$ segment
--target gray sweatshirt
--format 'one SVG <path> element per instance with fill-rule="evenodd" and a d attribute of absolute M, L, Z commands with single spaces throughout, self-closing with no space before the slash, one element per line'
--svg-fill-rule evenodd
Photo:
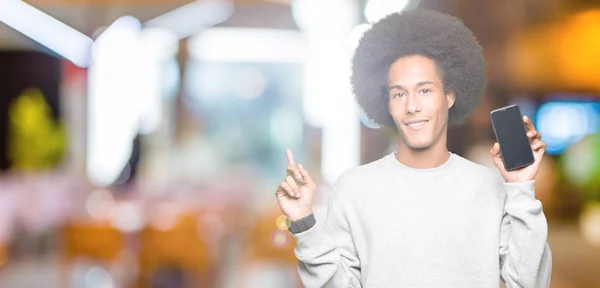
<path fill-rule="evenodd" d="M 479 165 L 452 153 L 446 164 L 430 169 L 412 169 L 398 162 L 393 152 L 377 161 L 348 170 L 339 179 L 329 197 L 326 219 L 317 219 L 317 224 L 309 230 L 294 235 L 297 244 L 295 254 L 299 261 L 299 274 L 305 287 L 363 287 L 367 288 L 384 287 L 471 287 L 476 288 L 499 287 L 502 279 L 508 287 L 549 287 L 552 263 L 551 252 L 547 243 L 547 224 L 541 203 L 534 197 L 534 181 L 522 183 L 505 183 L 497 170 Z"/>

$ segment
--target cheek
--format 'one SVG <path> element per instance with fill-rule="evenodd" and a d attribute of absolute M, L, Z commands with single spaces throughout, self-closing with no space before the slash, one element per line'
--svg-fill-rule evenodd
<path fill-rule="evenodd" d="M 447 114 L 448 112 L 448 104 L 445 97 L 444 96 L 443 101 L 437 101 L 440 100 L 433 97 L 430 100 L 432 101 L 425 101 L 423 102 L 424 108 L 427 108 L 431 113 L 443 116 Z"/>
<path fill-rule="evenodd" d="M 400 105 L 398 102 L 399 101 L 389 101 L 388 104 L 388 112 L 393 116 L 398 115 L 398 111 L 400 111 L 402 107 Z"/>

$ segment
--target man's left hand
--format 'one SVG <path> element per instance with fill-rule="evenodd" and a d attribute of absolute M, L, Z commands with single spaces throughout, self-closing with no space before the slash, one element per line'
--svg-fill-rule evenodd
<path fill-rule="evenodd" d="M 536 131 L 530 119 L 524 115 L 523 120 L 527 129 L 527 133 L 534 156 L 534 163 L 530 165 L 517 170 L 507 171 L 504 167 L 502 158 L 500 154 L 500 145 L 496 142 L 490 150 L 490 152 L 494 163 L 507 183 L 523 182 L 527 182 L 535 179 L 537 173 L 543 156 L 547 146 L 541 139 L 542 138 L 541 134 Z"/>

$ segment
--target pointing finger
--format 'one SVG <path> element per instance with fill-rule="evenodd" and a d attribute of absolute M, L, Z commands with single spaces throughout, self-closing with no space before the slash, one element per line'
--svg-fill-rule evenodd
<path fill-rule="evenodd" d="M 296 165 L 289 165 L 287 169 L 287 173 L 289 176 L 293 176 L 296 180 L 301 181 L 302 181 L 302 176 L 300 171 Z"/>
<path fill-rule="evenodd" d="M 286 149 L 286 152 L 288 160 L 288 164 L 290 165 L 294 165 L 296 164 L 294 159 L 292 151 L 290 149 Z"/>

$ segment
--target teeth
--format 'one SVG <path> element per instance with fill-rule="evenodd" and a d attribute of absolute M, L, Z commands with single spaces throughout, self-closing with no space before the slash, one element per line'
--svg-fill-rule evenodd
<path fill-rule="evenodd" d="M 407 124 L 409 126 L 413 127 L 417 127 L 422 125 L 427 121 L 422 121 L 418 122 Z"/>

